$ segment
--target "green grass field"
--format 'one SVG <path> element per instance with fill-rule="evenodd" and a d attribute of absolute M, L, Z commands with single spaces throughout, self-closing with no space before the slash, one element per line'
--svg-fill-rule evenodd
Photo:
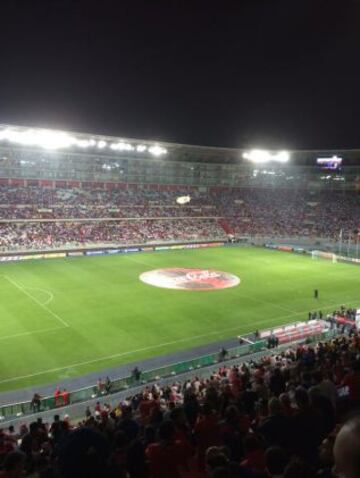
<path fill-rule="evenodd" d="M 360 306 L 360 267 L 311 259 L 310 257 L 256 248 L 233 247 L 65 259 L 42 260 L 0 264 L 0 390 L 7 390 L 52 382 L 156 355 L 164 354 L 231 337 L 251 331 L 307 318 L 307 311 L 321 309 L 327 312 L 340 305 Z M 241 278 L 241 284 L 234 288 L 203 292 L 163 289 L 150 286 L 139 281 L 139 274 L 148 270 L 168 267 L 211 268 L 232 273 Z M 313 288 L 319 288 L 320 300 L 313 299 Z"/>

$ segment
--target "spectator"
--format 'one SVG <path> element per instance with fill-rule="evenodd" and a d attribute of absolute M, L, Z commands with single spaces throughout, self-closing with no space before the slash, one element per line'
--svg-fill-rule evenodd
<path fill-rule="evenodd" d="M 343 385 L 349 387 L 349 399 L 352 406 L 358 406 L 360 403 L 360 360 L 358 359 L 353 362 L 351 371 L 344 377 L 343 381 Z"/>
<path fill-rule="evenodd" d="M 336 438 L 334 447 L 334 451 L 336 470 L 339 475 L 344 478 L 359 478 L 360 462 L 360 417 L 357 415 L 344 424 Z"/>
<path fill-rule="evenodd" d="M 37 393 L 36 392 L 33 396 L 32 400 L 30 405 L 34 413 L 40 412 L 41 402 L 41 398 L 39 394 Z"/>
<path fill-rule="evenodd" d="M 25 456 L 22 452 L 18 451 L 12 451 L 7 454 L 4 460 L 3 465 L 3 471 L 0 471 L 0 478 L 23 478 L 25 475 Z"/>
<path fill-rule="evenodd" d="M 283 448 L 279 447 L 269 447 L 266 451 L 265 457 L 266 463 L 266 468 L 269 478 L 281 478 L 288 463 L 288 458 L 287 454 Z"/>
<path fill-rule="evenodd" d="M 289 448 L 291 441 L 291 425 L 288 417 L 285 416 L 280 400 L 274 397 L 268 403 L 269 414 L 268 415 L 258 428 L 258 433 L 264 437 L 267 447 L 274 446 L 278 446 L 287 449 Z"/>
<path fill-rule="evenodd" d="M 146 450 L 146 454 L 149 461 L 150 471 L 152 478 L 167 478 L 169 475 L 169 470 L 171 470 L 171 476 L 174 478 L 181 477 L 181 471 L 186 466 L 186 462 L 184 462 L 184 451 L 180 442 L 174 440 L 175 429 L 171 421 L 165 421 L 160 425 L 159 432 L 159 443 L 150 444 Z"/>

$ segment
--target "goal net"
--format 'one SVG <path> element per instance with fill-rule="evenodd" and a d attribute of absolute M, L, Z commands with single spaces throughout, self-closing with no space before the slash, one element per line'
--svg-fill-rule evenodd
<path fill-rule="evenodd" d="M 337 261 L 337 257 L 336 254 L 329 252 L 327 252 L 316 250 L 311 251 L 312 259 L 323 259 L 330 260 L 334 263 L 338 262 Z"/>

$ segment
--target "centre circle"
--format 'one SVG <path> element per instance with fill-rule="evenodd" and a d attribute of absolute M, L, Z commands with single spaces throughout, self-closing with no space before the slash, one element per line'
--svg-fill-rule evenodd
<path fill-rule="evenodd" d="M 201 291 L 208 290 L 214 290 L 228 288 L 236 286 L 240 283 L 240 279 L 236 276 L 226 272 L 209 269 L 179 268 L 167 268 L 163 269 L 158 269 L 145 272 L 140 275 L 140 280 L 145 283 L 153 286 L 172 289 L 193 290 Z"/>

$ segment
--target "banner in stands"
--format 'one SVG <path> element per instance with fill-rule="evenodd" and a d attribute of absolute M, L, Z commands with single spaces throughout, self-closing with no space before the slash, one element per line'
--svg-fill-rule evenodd
<path fill-rule="evenodd" d="M 293 252 L 301 254 L 305 254 L 306 253 L 305 249 L 297 247 L 294 247 L 293 250 Z"/>
<path fill-rule="evenodd" d="M 281 245 L 280 244 L 277 248 L 278 250 L 288 252 L 293 252 L 293 248 L 289 246 Z"/>
<path fill-rule="evenodd" d="M 85 255 L 87 256 L 102 255 L 106 254 L 106 251 L 98 250 L 100 251 L 85 251 Z"/>
<path fill-rule="evenodd" d="M 21 260 L 21 256 L 3 256 L 5 257 L 0 257 L 0 262 L 4 262 L 13 261 Z"/>
<path fill-rule="evenodd" d="M 66 253 L 57 253 L 53 252 L 55 253 L 49 253 L 33 254 L 13 256 L 8 256 L 0 257 L 0 261 L 2 262 L 13 261 L 24 260 L 41 259 L 62 258 L 66 257 Z"/>
<path fill-rule="evenodd" d="M 62 252 L 57 252 L 53 253 L 45 253 L 43 254 L 43 258 L 61 258 L 66 257 L 66 253 Z"/>
<path fill-rule="evenodd" d="M 298 247 L 294 247 L 285 245 L 267 244 L 265 244 L 265 248 L 276 250 L 278 250 L 288 252 L 292 252 L 300 254 L 305 254 L 306 252 L 306 250 L 302 248 Z"/>
<path fill-rule="evenodd" d="M 265 248 L 273 249 L 277 249 L 277 245 L 271 244 L 265 244 Z"/>
<path fill-rule="evenodd" d="M 67 255 L 69 257 L 74 257 L 83 256 L 84 254 L 84 252 L 82 251 L 74 251 L 72 252 L 68 252 Z"/>
<path fill-rule="evenodd" d="M 171 250 L 190 249 L 203 248 L 224 246 L 225 242 L 217 242 L 213 243 L 201 243 L 181 244 L 159 246 L 155 246 L 155 250 L 157 251 L 166 250 Z"/>

